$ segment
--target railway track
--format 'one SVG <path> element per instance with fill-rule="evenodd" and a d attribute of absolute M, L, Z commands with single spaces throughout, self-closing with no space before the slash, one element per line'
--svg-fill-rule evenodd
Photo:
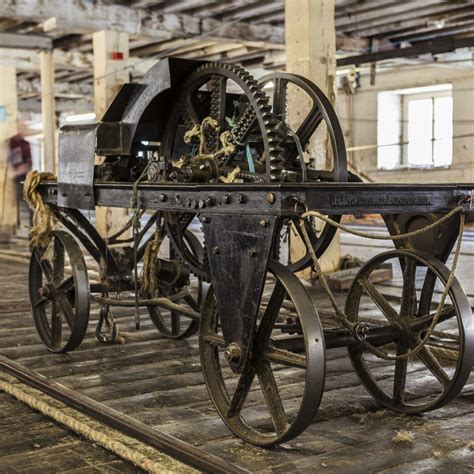
<path fill-rule="evenodd" d="M 247 473 L 248 471 L 238 466 L 197 448 L 190 444 L 167 434 L 154 429 L 146 424 L 77 392 L 47 378 L 4 356 L 0 356 L 0 369 L 13 376 L 25 384 L 36 389 L 93 419 L 109 427 L 148 445 L 173 458 L 192 467 L 204 472 L 223 473 Z"/>

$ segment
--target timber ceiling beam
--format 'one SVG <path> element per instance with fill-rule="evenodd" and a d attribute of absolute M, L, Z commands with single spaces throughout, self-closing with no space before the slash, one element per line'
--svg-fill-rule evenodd
<path fill-rule="evenodd" d="M 454 51 L 461 48 L 474 47 L 474 37 L 468 37 L 457 39 L 449 38 L 436 40 L 410 47 L 404 48 L 394 49 L 341 58 L 337 59 L 337 67 L 341 66 L 358 65 L 368 63 L 373 63 L 390 59 L 417 57 L 424 54 L 440 54 Z"/>
<path fill-rule="evenodd" d="M 58 30 L 66 30 L 70 33 L 79 33 L 106 30 L 112 30 L 125 32 L 132 36 L 143 36 L 163 40 L 179 37 L 189 37 L 202 35 L 216 30 L 213 35 L 231 39 L 244 39 L 284 43 L 284 33 L 282 28 L 269 25 L 253 25 L 239 22 L 231 24 L 215 19 L 200 19 L 196 16 L 172 13 L 160 13 L 132 8 L 120 5 L 107 4 L 100 0 L 93 2 L 85 0 L 70 0 L 68 8 L 64 8 L 64 2 L 60 0 L 18 0 L 14 2 L 0 2 L 0 17 L 6 17 L 21 21 L 34 21 L 40 23 L 54 17 Z"/>
<path fill-rule="evenodd" d="M 14 33 L 0 33 L 0 48 L 23 49 L 46 50 L 51 50 L 53 46 L 53 42 L 51 38 L 47 36 L 35 35 L 27 34 L 29 35 Z"/>

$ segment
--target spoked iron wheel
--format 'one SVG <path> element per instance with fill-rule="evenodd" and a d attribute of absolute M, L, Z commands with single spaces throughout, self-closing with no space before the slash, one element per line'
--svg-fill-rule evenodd
<path fill-rule="evenodd" d="M 165 337 L 173 339 L 180 339 L 190 337 L 198 331 L 199 327 L 199 321 L 190 318 L 169 310 L 161 309 L 155 306 L 148 306 L 150 317 L 157 328 Z M 191 276 L 191 280 L 190 289 L 190 293 L 185 296 L 178 303 L 190 306 L 194 310 L 199 312 L 207 292 L 208 286 L 200 277 Z M 190 230 L 186 229 L 183 233 L 183 243 L 189 251 L 197 260 L 202 262 L 204 258 L 204 254 L 203 247 L 198 238 Z M 173 252 L 172 245 L 169 252 Z"/>
<path fill-rule="evenodd" d="M 64 231 L 54 231 L 49 245 L 43 249 L 37 247 L 33 249 L 29 269 L 29 292 L 34 321 L 38 332 L 42 340 L 51 352 L 64 353 L 72 350 L 79 346 L 86 332 L 89 318 L 90 298 L 90 290 L 87 271 L 82 252 L 73 237 Z"/>
<path fill-rule="evenodd" d="M 440 407 L 454 398 L 461 390 L 470 374 L 474 360 L 474 328 L 470 304 L 457 279 L 454 279 L 438 321 L 431 336 L 419 351 L 410 357 L 390 362 L 378 358 L 361 345 L 350 348 L 349 353 L 354 367 L 360 379 L 370 393 L 385 406 L 396 411 L 407 413 L 420 413 Z M 346 313 L 352 322 L 365 322 L 371 325 L 392 327 L 394 337 L 378 346 L 390 355 L 405 354 L 424 340 L 433 321 L 437 306 L 433 299 L 434 295 L 440 296 L 444 289 L 450 273 L 448 268 L 440 261 L 423 253 L 406 250 L 394 250 L 382 254 L 367 262 L 356 277 L 347 296 Z M 397 295 L 386 297 L 380 284 L 375 283 L 373 272 L 383 263 L 392 262 L 393 267 L 398 269 L 402 282 Z"/>
<path fill-rule="evenodd" d="M 323 92 L 312 82 L 305 78 L 294 74 L 284 73 L 272 73 L 261 78 L 259 82 L 263 87 L 271 85 L 273 90 L 271 100 L 273 113 L 284 129 L 281 133 L 284 138 L 281 143 L 285 150 L 283 154 L 285 172 L 294 173 L 292 180 L 309 181 L 345 182 L 348 180 L 347 159 L 343 133 L 334 110 L 330 102 Z M 297 223 L 291 218 L 285 218 L 280 221 L 275 238 L 279 245 L 275 245 L 273 258 L 277 259 L 283 263 L 292 271 L 296 272 L 307 268 L 311 263 L 311 257 L 308 252 L 298 255 L 293 255 L 290 246 L 292 240 L 302 240 Z M 315 157 L 305 156 L 305 149 L 316 137 L 320 140 L 328 138 L 332 154 L 333 170 L 318 169 L 314 163 L 302 163 L 301 154 L 308 160 Z M 320 221 L 305 224 L 311 242 L 317 256 L 321 256 L 329 246 L 336 232 L 335 228 L 329 224 Z M 308 112 L 303 114 L 295 124 L 288 115 L 287 98 L 289 93 L 296 93 L 300 96 L 307 98 L 310 105 Z M 334 217 L 338 222 L 341 217 Z M 294 130 L 290 131 L 290 124 Z M 298 144 L 302 145 L 300 150 Z"/>
<path fill-rule="evenodd" d="M 305 288 L 294 274 L 277 262 L 270 262 L 269 268 L 248 362 L 241 373 L 234 373 L 230 368 L 226 358 L 227 353 L 217 311 L 215 294 L 211 286 L 203 308 L 200 333 L 200 349 L 202 369 L 210 396 L 220 416 L 234 434 L 246 441 L 259 446 L 268 446 L 290 440 L 302 432 L 313 420 L 317 412 L 323 391 L 325 372 L 325 355 L 323 335 L 317 312 Z M 300 320 L 299 334 L 290 337 L 283 335 L 279 328 L 290 316 Z M 291 384 L 293 388 L 283 387 L 284 383 Z"/>

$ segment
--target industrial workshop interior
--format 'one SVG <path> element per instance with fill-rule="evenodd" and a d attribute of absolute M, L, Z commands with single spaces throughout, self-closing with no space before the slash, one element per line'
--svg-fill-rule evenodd
<path fill-rule="evenodd" d="M 474 473 L 474 0 L 0 0 L 0 473 L 411 473 Z"/>

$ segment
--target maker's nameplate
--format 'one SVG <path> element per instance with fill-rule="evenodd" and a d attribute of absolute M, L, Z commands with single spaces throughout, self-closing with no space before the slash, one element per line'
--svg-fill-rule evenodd
<path fill-rule="evenodd" d="M 431 196 L 427 195 L 395 196 L 372 196 L 364 195 L 360 196 L 354 195 L 333 195 L 331 198 L 331 205 L 334 207 L 373 207 L 394 206 L 392 207 L 401 206 L 428 206 L 432 205 Z"/>

